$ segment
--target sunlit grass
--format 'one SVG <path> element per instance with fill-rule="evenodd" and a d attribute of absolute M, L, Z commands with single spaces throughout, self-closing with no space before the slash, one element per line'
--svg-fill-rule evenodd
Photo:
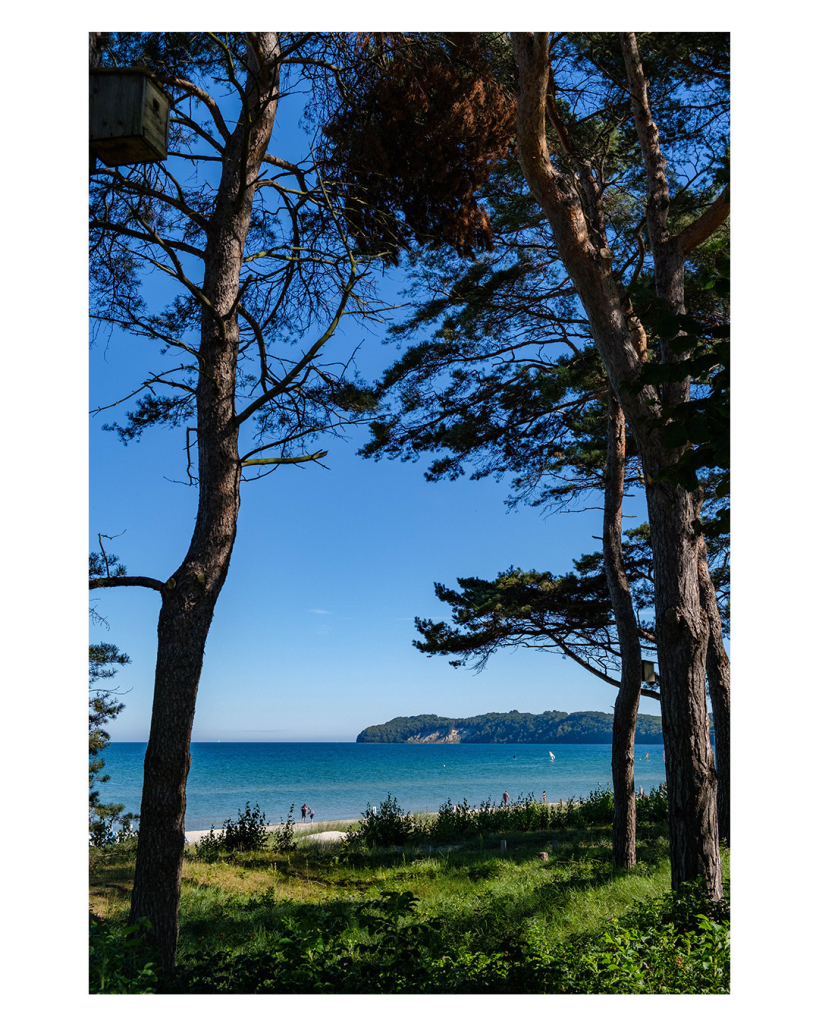
<path fill-rule="evenodd" d="M 501 835 L 479 835 L 430 847 L 426 844 L 377 849 L 323 843 L 304 835 L 295 849 L 283 854 L 270 848 L 207 860 L 188 847 L 184 861 L 180 910 L 180 963 L 199 956 L 261 954 L 265 964 L 293 925 L 335 936 L 335 949 L 361 963 L 362 950 L 376 949 L 365 918 L 377 900 L 391 892 L 411 893 L 418 899 L 415 920 L 433 922 L 436 952 L 427 957 L 451 956 L 463 965 L 472 956 L 492 957 L 507 949 L 509 958 L 548 952 L 570 941 L 596 941 L 645 900 L 662 896 L 671 887 L 666 826 L 646 823 L 638 826 L 638 866 L 630 872 L 613 868 L 609 824 L 594 824 L 532 832 L 507 832 Z M 135 857 L 133 850 L 117 847 L 109 851 L 91 851 L 91 910 L 117 927 L 127 920 Z M 724 850 L 724 873 L 727 879 L 731 861 Z"/>
<path fill-rule="evenodd" d="M 183 943 L 186 936 L 222 938 L 210 922 L 241 919 L 243 932 L 257 937 L 274 931 L 286 914 L 316 915 L 335 903 L 337 910 L 388 889 L 410 891 L 420 898 L 420 913 L 446 922 L 455 931 L 484 936 L 500 927 L 519 927 L 554 942 L 573 936 L 597 932 L 639 900 L 660 894 L 671 886 L 666 840 L 661 826 L 645 826 L 640 835 L 641 860 L 632 872 L 619 871 L 612 866 L 608 827 L 591 826 L 554 833 L 506 833 L 506 849 L 501 852 L 499 836 L 476 837 L 428 852 L 424 847 L 349 852 L 342 846 L 302 840 L 294 851 L 279 854 L 271 850 L 235 855 L 211 862 L 196 859 L 194 849 L 185 851 L 180 918 Z M 92 851 L 90 904 L 95 913 L 113 921 L 126 920 L 134 869 L 134 854 L 120 849 L 104 853 Z M 537 855 L 543 850 L 550 854 L 546 864 Z M 552 848 L 551 839 L 558 838 L 557 850 Z"/>

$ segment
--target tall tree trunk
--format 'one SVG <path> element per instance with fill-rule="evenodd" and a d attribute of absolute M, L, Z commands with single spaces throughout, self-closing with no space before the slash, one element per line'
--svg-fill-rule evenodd
<path fill-rule="evenodd" d="M 700 536 L 698 569 L 699 573 L 701 600 L 709 625 L 708 647 L 706 657 L 706 669 L 715 735 L 717 784 L 717 808 L 719 839 L 730 845 L 730 664 L 723 644 L 722 625 L 713 584 L 708 566 L 706 543 Z"/>
<path fill-rule="evenodd" d="M 248 33 L 249 72 L 242 115 L 223 153 L 221 178 L 207 233 L 204 276 L 200 297 L 202 312 L 197 393 L 197 434 L 199 497 L 196 523 L 188 553 L 171 580 L 165 584 L 159 621 L 157 663 L 150 737 L 146 754 L 136 870 L 130 916 L 132 924 L 146 917 L 152 925 L 148 937 L 166 967 L 174 965 L 178 936 L 178 909 L 181 886 L 187 777 L 190 765 L 190 740 L 205 645 L 216 602 L 227 575 L 237 524 L 241 471 L 234 401 L 239 335 L 236 311 L 244 246 L 250 223 L 256 178 L 271 135 L 278 99 L 278 41 L 275 33 Z"/>
<path fill-rule="evenodd" d="M 631 102 L 648 178 L 649 200 L 647 210 L 647 223 L 654 261 L 655 291 L 675 314 L 685 314 L 685 253 L 725 218 L 726 210 L 721 197 L 700 225 L 693 224 L 680 235 L 671 235 L 668 222 L 670 196 L 665 162 L 660 145 L 658 129 L 652 118 L 646 82 L 634 33 L 621 33 L 621 41 Z M 730 753 L 728 713 L 730 696 L 727 659 L 722 644 L 721 622 L 708 566 L 704 540 L 700 537 L 696 545 L 698 588 L 701 612 L 706 634 L 705 669 L 712 700 L 716 735 L 718 718 L 725 756 L 724 784 L 717 787 L 717 814 L 720 821 L 719 836 L 728 835 Z M 690 383 L 687 379 L 665 385 L 662 397 L 666 407 L 682 404 L 690 399 Z M 690 352 L 675 352 L 667 339 L 661 339 L 661 361 L 666 364 L 682 361 L 690 356 Z M 695 516 L 699 515 L 701 501 L 698 495 L 693 504 Z M 724 805 L 721 816 L 719 810 L 720 801 Z"/>
<path fill-rule="evenodd" d="M 602 238 L 592 237 L 578 196 L 552 162 L 545 134 L 547 89 L 551 74 L 548 37 L 546 33 L 512 33 L 519 72 L 518 123 L 517 137 L 519 158 L 531 192 L 547 216 L 562 261 L 572 279 L 587 316 L 594 341 L 640 451 L 645 476 L 655 575 L 655 606 L 669 803 L 669 821 L 673 887 L 701 875 L 710 898 L 719 900 L 723 891 L 716 830 L 716 788 L 705 698 L 705 659 L 707 633 L 701 614 L 695 543 L 693 497 L 682 490 L 655 480 L 659 470 L 674 463 L 680 452 L 664 450 L 657 432 L 659 395 L 653 386 L 635 386 L 646 352 L 646 335 L 611 267 L 611 254 Z"/>
<path fill-rule="evenodd" d="M 705 663 L 710 631 L 700 606 L 697 548 L 698 542 L 694 532 L 695 509 L 693 496 L 679 487 L 657 482 L 647 485 L 649 520 L 654 558 L 655 609 L 663 732 L 666 751 L 666 771 L 669 801 L 669 820 L 672 885 L 676 890 L 683 882 L 702 875 L 709 896 L 715 900 L 723 896 L 716 816 L 716 775 L 707 713 Z"/>
<path fill-rule="evenodd" d="M 625 869 L 636 866 L 636 806 L 634 782 L 634 744 L 642 678 L 641 666 L 642 662 L 637 622 L 624 563 L 622 545 L 622 512 L 626 459 L 626 421 L 622 410 L 610 388 L 609 395 L 607 455 L 604 502 L 603 545 L 604 562 L 618 635 L 621 660 L 621 682 L 614 708 L 612 744 L 612 771 L 614 806 L 613 851 L 614 864 Z"/>

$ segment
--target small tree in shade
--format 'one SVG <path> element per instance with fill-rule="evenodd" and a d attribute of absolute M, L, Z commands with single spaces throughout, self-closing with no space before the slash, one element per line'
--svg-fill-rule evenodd
<path fill-rule="evenodd" d="M 124 805 L 101 802 L 99 786 L 109 781 L 110 776 L 102 774 L 106 763 L 101 755 L 110 742 L 110 735 L 104 727 L 124 710 L 125 705 L 118 700 L 116 692 L 107 687 L 107 683 L 116 673 L 118 667 L 130 663 L 130 657 L 112 644 L 102 642 L 89 645 L 89 827 L 92 844 L 103 847 L 113 841 L 116 829 L 129 831 L 134 814 L 123 815 Z"/>

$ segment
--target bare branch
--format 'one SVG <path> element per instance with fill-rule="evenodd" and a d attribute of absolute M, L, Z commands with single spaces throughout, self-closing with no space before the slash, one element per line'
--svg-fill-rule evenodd
<path fill-rule="evenodd" d="M 275 457 L 264 459 L 249 459 L 241 462 L 242 467 L 248 466 L 267 465 L 296 464 L 319 460 L 325 458 L 329 452 L 325 450 L 302 456 L 284 457 Z"/>
<path fill-rule="evenodd" d="M 338 307 L 332 321 L 325 331 L 294 367 L 277 385 L 265 391 L 236 417 L 238 423 L 244 422 L 273 398 L 282 393 L 291 385 L 298 375 L 312 360 L 335 331 L 341 320 L 345 307 L 360 276 L 355 266 L 345 287 Z"/>
<path fill-rule="evenodd" d="M 93 220 L 89 223 L 89 227 L 110 231 L 146 242 L 153 242 L 157 240 L 150 235 L 122 225 L 106 221 Z M 171 248 L 186 252 L 204 260 L 204 252 L 186 243 L 172 239 L 166 239 L 162 247 L 167 251 Z"/>
<path fill-rule="evenodd" d="M 142 587 L 162 592 L 165 586 L 163 582 L 149 577 L 139 576 L 116 576 L 89 580 L 89 589 L 95 589 L 116 587 L 135 586 Z"/>
<path fill-rule="evenodd" d="M 174 98 L 174 106 L 188 95 L 193 95 L 204 103 L 210 112 L 217 129 L 226 141 L 230 139 L 230 134 L 224 121 L 219 107 L 215 100 L 202 88 L 189 81 L 176 77 L 154 72 L 151 77 L 162 83 L 182 90 L 184 95 Z"/>

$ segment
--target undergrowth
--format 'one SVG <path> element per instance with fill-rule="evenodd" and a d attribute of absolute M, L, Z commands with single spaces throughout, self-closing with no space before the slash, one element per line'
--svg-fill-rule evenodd
<path fill-rule="evenodd" d="M 613 868 L 606 792 L 550 809 L 522 799 L 510 808 L 476 809 L 445 805 L 438 817 L 406 815 L 392 798 L 364 815 L 356 836 L 343 843 L 274 850 L 270 838 L 262 849 L 197 853 L 197 847 L 185 851 L 178 963 L 172 974 L 156 969 L 150 954 L 150 938 L 125 928 L 135 852 L 126 848 L 94 852 L 92 895 L 98 915 L 93 921 L 91 991 L 193 993 L 627 993 L 723 993 L 729 988 L 728 903 L 711 904 L 695 883 L 671 894 L 667 827 L 661 817 L 662 793 L 638 804 L 638 866 L 629 872 Z M 726 878 L 730 864 L 727 849 L 723 854 Z"/>

